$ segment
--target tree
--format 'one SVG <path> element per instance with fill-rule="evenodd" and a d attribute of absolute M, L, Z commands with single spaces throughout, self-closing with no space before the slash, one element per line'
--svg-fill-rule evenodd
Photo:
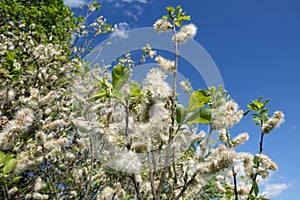
<path fill-rule="evenodd" d="M 167 14 L 153 25 L 157 32 L 172 31 L 175 56 L 174 61 L 162 57 L 147 44 L 142 50 L 144 54 L 142 61 L 147 58 L 154 59 L 162 68 L 151 69 L 146 76 L 143 84 L 129 80 L 134 63 L 129 53 L 117 61 L 115 66 L 96 66 L 92 69 L 80 59 L 80 54 L 87 52 L 96 35 L 108 33 L 114 30 L 103 18 L 97 18 L 95 23 L 86 24 L 86 19 L 92 12 L 101 6 L 95 2 L 88 6 L 89 11 L 88 16 L 75 19 L 69 9 L 59 0 L 21 1 L 9 1 L 1 0 L 0 43 L 0 95 L 1 105 L 0 144 L 0 195 L 7 199 L 209 199 L 213 198 L 234 199 L 265 199 L 259 193 L 257 179 L 267 177 L 270 170 L 277 170 L 277 165 L 262 152 L 263 138 L 283 121 L 283 114 L 276 111 L 271 118 L 266 107 L 268 101 L 260 98 L 248 105 L 250 110 L 244 113 L 254 112 L 253 118 L 261 129 L 260 151 L 258 155 L 236 152 L 235 147 L 248 140 L 248 134 L 244 133 L 232 138 L 230 128 L 238 122 L 244 114 L 223 88 L 212 87 L 191 92 L 191 86 L 187 80 L 180 84 L 190 95 L 188 107 L 181 105 L 177 98 L 177 76 L 179 53 L 178 44 L 192 38 L 196 33 L 197 27 L 192 24 L 184 24 L 191 19 L 180 7 L 167 7 Z M 206 134 L 203 130 L 197 134 L 196 124 L 208 125 L 209 130 Z M 174 75 L 172 88 L 165 82 L 166 73 Z M 214 131 L 219 133 L 219 141 L 212 141 L 211 135 Z M 243 164 L 245 176 L 238 173 L 237 164 Z M 93 37 L 88 37 L 91 29 Z"/>
<path fill-rule="evenodd" d="M 71 36 L 76 33 L 78 37 L 86 30 L 79 26 L 86 21 L 74 18 L 70 9 L 64 5 L 62 0 L 52 1 L 11 1 L 1 0 L 0 43 L 0 113 L 1 117 L 0 132 L 0 158 L 1 174 L 0 181 L 1 185 L 0 196 L 6 199 L 24 199 L 28 198 L 41 199 L 45 198 L 58 199 L 60 195 L 72 190 L 73 179 L 68 178 L 72 172 L 70 168 L 74 165 L 84 166 L 87 159 L 81 145 L 76 145 L 76 135 L 69 118 L 71 111 L 71 98 L 69 89 L 73 78 L 79 71 L 82 63 L 78 58 L 72 59 L 71 54 L 76 46 Z M 96 27 L 104 33 L 111 31 L 103 20 L 99 20 L 92 27 Z M 97 9 L 100 5 L 93 3 L 90 8 Z M 86 187 L 83 187 L 81 195 L 85 196 Z M 61 184 L 67 184 L 62 189 Z M 81 55 L 78 50 L 76 54 Z M 72 157 L 76 155 L 76 160 Z M 59 175 L 64 172 L 64 176 Z"/>
<path fill-rule="evenodd" d="M 175 57 L 174 61 L 162 57 L 147 44 L 142 50 L 145 54 L 140 61 L 153 57 L 161 68 L 150 69 L 142 84 L 138 82 L 130 81 L 130 73 L 135 66 L 129 52 L 117 61 L 110 71 L 100 67 L 90 71 L 82 78 L 78 78 L 73 88 L 76 101 L 75 105 L 76 111 L 74 123 L 81 138 L 85 138 L 92 154 L 96 155 L 102 165 L 99 172 L 102 183 L 99 187 L 100 199 L 210 199 L 214 198 L 223 199 L 267 199 L 259 193 L 257 177 L 267 178 L 270 170 L 277 170 L 277 165 L 262 152 L 263 137 L 283 121 L 283 112 L 275 112 L 271 118 L 266 107 L 269 100 L 263 101 L 261 97 L 247 106 L 251 109 L 244 113 L 222 87 L 216 88 L 201 89 L 191 92 L 190 84 L 186 80 L 180 84 L 186 92 L 190 92 L 189 104 L 186 108 L 178 102 L 176 84 L 179 53 L 179 44 L 195 36 L 197 28 L 192 24 L 183 25 L 190 18 L 179 5 L 175 8 L 167 6 L 167 14 L 157 21 L 154 25 L 156 32 L 172 31 Z M 235 148 L 247 141 L 249 137 L 248 133 L 241 133 L 235 137 L 229 130 L 242 119 L 243 115 L 254 111 L 253 118 L 262 129 L 259 154 L 254 156 L 248 153 L 236 152 Z M 196 124 L 206 124 L 210 130 L 206 133 L 202 131 L 197 134 Z M 165 80 L 167 72 L 173 75 L 173 84 L 171 88 Z M 211 134 L 216 131 L 220 137 L 217 141 L 211 140 Z"/>

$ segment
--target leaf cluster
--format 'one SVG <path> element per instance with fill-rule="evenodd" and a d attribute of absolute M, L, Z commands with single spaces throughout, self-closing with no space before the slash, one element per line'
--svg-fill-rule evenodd
<path fill-rule="evenodd" d="M 256 127 L 257 126 L 261 126 L 268 120 L 270 116 L 268 112 L 269 112 L 269 109 L 265 106 L 269 103 L 270 99 L 265 99 L 267 100 L 263 101 L 263 97 L 262 96 L 257 99 L 252 101 L 252 103 L 247 105 L 249 109 L 243 113 L 246 115 L 250 112 L 254 112 L 254 114 L 252 114 L 252 118 L 255 122 Z"/>
<path fill-rule="evenodd" d="M 7 184 L 11 184 L 20 179 L 17 177 L 13 179 L 8 182 L 7 183 L 7 178 L 9 178 L 11 173 L 15 168 L 17 164 L 18 160 L 16 159 L 14 154 L 12 153 L 5 153 L 2 151 L 0 151 L 0 185 L 2 185 L 2 186 Z"/>
<path fill-rule="evenodd" d="M 164 15 L 163 18 L 164 19 L 171 19 L 169 20 L 174 21 L 174 24 L 179 27 L 181 27 L 183 22 L 183 21 L 187 21 L 191 20 L 191 18 L 188 14 L 187 16 L 186 13 L 179 4 L 176 8 L 175 8 L 171 6 L 167 6 L 166 9 L 168 13 L 168 15 Z"/>

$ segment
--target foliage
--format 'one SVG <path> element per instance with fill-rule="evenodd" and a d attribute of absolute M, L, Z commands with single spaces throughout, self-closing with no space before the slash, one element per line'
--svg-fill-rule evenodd
<path fill-rule="evenodd" d="M 266 107 L 268 100 L 263 102 L 261 98 L 248 105 L 254 119 L 261 128 L 260 152 L 254 156 L 248 153 L 236 152 L 235 148 L 245 142 L 249 136 L 246 132 L 233 137 L 229 130 L 243 118 L 243 112 L 222 87 L 217 88 L 213 87 L 191 91 L 187 81 L 182 84 L 189 96 L 188 107 L 183 106 L 177 98 L 177 75 L 179 54 L 178 45 L 195 36 L 197 28 L 193 24 L 183 25 L 191 19 L 180 6 L 167 8 L 167 15 L 154 24 L 154 28 L 157 32 L 172 31 L 175 56 L 174 62 L 163 58 L 147 44 L 143 50 L 144 56 L 155 60 L 161 67 L 150 69 L 143 82 L 131 81 L 131 73 L 136 64 L 127 53 L 124 58 L 120 58 L 115 66 L 95 66 L 92 70 L 79 56 L 88 52 L 96 36 L 114 31 L 104 18 L 100 17 L 90 24 L 86 24 L 87 18 L 101 6 L 95 2 L 83 8 L 88 10 L 87 16 L 75 18 L 68 8 L 64 6 L 62 0 L 48 1 L 44 0 L 36 1 L 9 1 L 1 0 L 0 47 L 1 110 L 0 139 L 0 195 L 7 199 L 176 199 L 266 199 L 260 193 L 257 179 L 268 177 L 270 170 L 277 170 L 277 165 L 262 152 L 263 136 L 269 133 L 283 121 L 283 114 L 277 110 L 271 118 Z M 165 81 L 168 74 L 173 74 L 173 83 L 172 87 Z M 209 127 L 207 133 L 196 130 L 199 124 Z M 216 142 L 211 136 L 215 133 L 219 134 Z M 242 170 L 236 169 L 242 165 Z"/>

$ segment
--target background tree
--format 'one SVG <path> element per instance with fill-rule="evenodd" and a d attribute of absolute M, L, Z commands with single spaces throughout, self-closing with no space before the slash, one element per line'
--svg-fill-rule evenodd
<path fill-rule="evenodd" d="M 91 192 L 88 188 L 91 188 L 88 177 L 81 181 L 80 176 L 89 172 L 90 168 L 85 167 L 91 164 L 90 156 L 76 141 L 76 133 L 69 119 L 72 107 L 71 103 L 70 88 L 73 78 L 79 71 L 82 63 L 76 54 L 80 55 L 81 51 L 75 51 L 74 36 L 83 38 L 87 36 L 87 29 L 81 25 L 87 22 L 85 17 L 75 18 L 70 9 L 64 5 L 62 0 L 53 0 L 28 1 L 16 0 L 12 1 L 0 0 L 1 15 L 0 24 L 0 109 L 1 120 L 0 129 L 0 183 L 2 187 L 0 191 L 0 196 L 6 199 L 58 199 L 62 196 L 79 196 L 83 197 Z M 102 17 L 88 28 L 95 28 L 94 32 L 101 34 L 112 31 Z M 72 178 L 72 170 L 79 166 L 81 170 L 76 179 Z M 89 13 L 93 12 L 100 7 L 98 3 L 89 5 Z M 71 55 L 75 54 L 76 58 L 72 59 Z"/>

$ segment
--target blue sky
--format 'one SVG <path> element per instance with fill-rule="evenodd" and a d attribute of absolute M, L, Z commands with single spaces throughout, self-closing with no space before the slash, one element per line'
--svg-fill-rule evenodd
<path fill-rule="evenodd" d="M 272 113 L 277 110 L 282 110 L 286 116 L 285 122 L 277 129 L 265 137 L 264 152 L 277 162 L 279 168 L 263 185 L 262 189 L 270 194 L 272 200 L 300 199 L 300 175 L 299 171 L 300 161 L 298 145 L 300 140 L 300 108 L 299 104 L 300 94 L 300 11 L 300 0 L 254 0 L 250 1 L 232 0 L 212 0 L 208 1 L 200 0 L 187 0 L 183 1 L 171 0 L 101 0 L 103 5 L 98 15 L 104 15 L 110 23 L 118 23 L 120 28 L 119 35 L 122 31 L 140 27 L 151 27 L 155 21 L 165 14 L 165 9 L 167 5 L 175 6 L 180 4 L 191 17 L 193 22 L 198 28 L 198 33 L 194 39 L 204 47 L 216 64 L 222 76 L 226 88 L 230 94 L 239 104 L 242 109 L 247 109 L 246 105 L 252 100 L 260 96 L 271 98 L 269 106 Z M 258 149 L 259 128 L 255 127 L 249 117 L 245 117 L 235 129 L 236 133 L 247 131 L 250 135 L 250 139 L 240 150 L 256 153 Z M 85 0 L 64 0 L 68 5 L 76 7 Z"/>

